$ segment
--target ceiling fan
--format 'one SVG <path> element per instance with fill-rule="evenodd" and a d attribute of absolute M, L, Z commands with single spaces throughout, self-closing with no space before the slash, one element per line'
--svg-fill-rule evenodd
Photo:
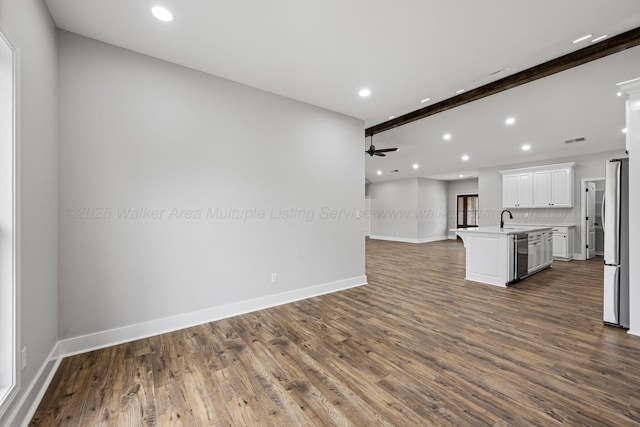
<path fill-rule="evenodd" d="M 369 149 L 364 152 L 367 153 L 371 156 L 387 156 L 383 153 L 388 152 L 393 152 L 398 150 L 398 148 L 377 149 L 375 147 L 373 144 L 373 135 L 371 135 L 371 141 Z"/>

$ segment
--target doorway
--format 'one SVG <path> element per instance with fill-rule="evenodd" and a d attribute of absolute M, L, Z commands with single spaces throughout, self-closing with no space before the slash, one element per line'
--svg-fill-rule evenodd
<path fill-rule="evenodd" d="M 581 210 L 582 214 L 581 229 L 582 229 L 581 236 L 582 245 L 581 252 L 583 259 L 591 259 L 597 256 L 602 256 L 604 251 L 604 231 L 602 223 L 602 202 L 604 193 L 605 183 L 604 178 L 601 177 L 597 178 L 592 178 L 582 179 L 582 185 Z"/>
<path fill-rule="evenodd" d="M 456 228 L 478 227 L 478 215 L 479 211 L 478 209 L 479 203 L 478 198 L 478 194 L 473 194 L 469 195 L 457 195 L 457 224 Z"/>

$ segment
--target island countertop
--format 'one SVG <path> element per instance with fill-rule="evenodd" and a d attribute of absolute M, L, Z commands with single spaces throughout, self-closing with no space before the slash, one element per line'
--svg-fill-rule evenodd
<path fill-rule="evenodd" d="M 503 229 L 498 226 L 486 226 L 480 227 L 460 228 L 450 229 L 451 232 L 461 233 L 494 234 L 509 235 L 513 234 L 528 233 L 547 231 L 551 230 L 552 226 L 544 226 L 523 225 L 519 226 L 505 226 Z"/>
<path fill-rule="evenodd" d="M 466 252 L 466 262 L 465 279 L 473 281 L 505 287 L 551 266 L 552 262 L 552 227 L 531 225 L 524 226 L 506 225 L 503 229 L 498 226 L 489 226 L 473 228 L 461 228 L 451 229 L 462 238 Z"/>

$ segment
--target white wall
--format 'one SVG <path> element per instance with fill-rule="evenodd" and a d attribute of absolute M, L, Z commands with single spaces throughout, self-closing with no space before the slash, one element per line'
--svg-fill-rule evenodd
<path fill-rule="evenodd" d="M 0 425 L 15 425 L 10 419 L 14 414 L 19 420 L 33 399 L 29 392 L 38 388 L 38 383 L 33 389 L 29 386 L 44 379 L 53 364 L 46 361 L 57 340 L 57 143 L 56 132 L 57 106 L 56 33 L 48 11 L 43 2 L 38 0 L 0 0 L 0 28 L 18 52 L 18 165 L 18 209 L 19 263 L 17 272 L 19 281 L 19 345 L 28 347 L 28 365 L 21 375 L 21 389 L 11 408 L 0 421 Z M 27 402 L 22 407 L 18 404 L 23 400 Z"/>
<path fill-rule="evenodd" d="M 447 196 L 448 182 L 422 178 L 418 178 L 418 198 L 417 202 L 418 208 L 417 222 L 418 228 L 418 241 L 424 242 L 447 239 L 447 228 Z"/>
<path fill-rule="evenodd" d="M 60 84 L 60 278 L 59 337 L 67 339 L 254 299 L 329 284 L 365 283 L 363 224 L 356 211 L 363 209 L 364 157 L 362 153 L 364 122 L 65 32 L 59 32 Z M 270 283 L 271 272 L 277 273 L 277 284 Z"/>
<path fill-rule="evenodd" d="M 447 208 L 448 216 L 447 214 L 448 221 L 447 226 L 447 230 L 457 228 L 457 195 L 465 195 L 478 194 L 478 181 L 477 177 L 472 179 L 468 179 L 452 181 L 448 181 L 447 200 Z M 448 232 L 449 238 L 455 239 L 456 237 L 454 232 Z"/>
<path fill-rule="evenodd" d="M 371 199 L 371 238 L 418 243 L 446 239 L 447 213 L 447 182 L 421 178 L 404 179 L 367 184 L 367 194 Z"/>
<path fill-rule="evenodd" d="M 577 226 L 574 233 L 574 241 L 573 252 L 580 255 L 582 243 L 581 232 L 582 227 L 581 214 L 581 179 L 590 178 L 604 177 L 606 160 L 613 158 L 626 156 L 624 150 L 601 153 L 543 161 L 519 164 L 483 169 L 479 171 L 479 182 L 478 186 L 479 194 L 480 217 L 479 221 L 481 226 L 498 225 L 500 220 L 499 216 L 502 209 L 502 176 L 498 171 L 508 169 L 569 162 L 576 162 L 574 178 L 574 207 L 570 209 L 510 209 L 514 216 L 513 220 L 508 219 L 504 221 L 522 224 L 573 224 Z"/>
<path fill-rule="evenodd" d="M 416 216 L 417 205 L 418 183 L 417 178 L 406 179 L 367 184 L 367 193 L 371 201 L 371 238 L 391 239 L 401 241 L 417 241 L 418 234 Z"/>

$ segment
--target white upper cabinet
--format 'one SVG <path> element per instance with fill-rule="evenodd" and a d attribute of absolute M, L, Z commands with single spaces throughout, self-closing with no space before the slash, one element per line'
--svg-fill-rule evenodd
<path fill-rule="evenodd" d="M 574 167 L 575 163 L 562 164 L 501 171 L 503 178 L 503 207 L 538 208 L 573 208 Z"/>
<path fill-rule="evenodd" d="M 534 173 L 534 181 L 536 189 L 534 203 L 535 207 L 547 207 L 551 206 L 552 202 L 552 186 L 551 181 L 552 171 L 538 171 Z"/>
<path fill-rule="evenodd" d="M 516 173 L 503 176 L 503 203 L 504 207 L 533 207 L 533 174 L 530 172 L 526 172 L 522 173 Z"/>

